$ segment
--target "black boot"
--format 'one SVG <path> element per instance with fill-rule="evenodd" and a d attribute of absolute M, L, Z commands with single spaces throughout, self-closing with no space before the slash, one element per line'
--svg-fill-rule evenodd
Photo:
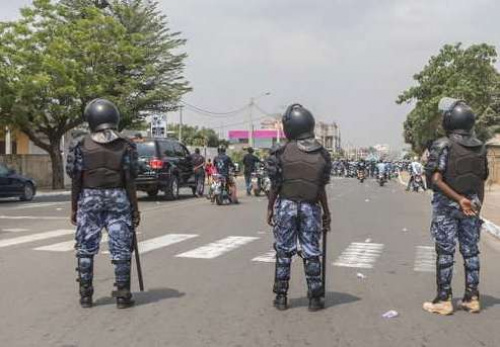
<path fill-rule="evenodd" d="M 129 260 L 120 260 L 116 261 L 113 261 L 115 268 L 116 284 L 115 282 L 116 290 L 111 295 L 116 298 L 117 308 L 122 309 L 128 308 L 134 305 L 135 302 L 132 299 L 132 295 L 130 290 L 131 261 Z"/>
<path fill-rule="evenodd" d="M 93 257 L 78 257 L 78 267 L 75 269 L 78 273 L 78 277 L 77 282 L 79 282 L 80 304 L 82 308 L 90 308 L 93 306 L 93 302 L 92 298 L 94 290 L 92 285 L 93 275 Z"/>
<path fill-rule="evenodd" d="M 324 304 L 323 298 L 320 296 L 316 296 L 314 297 L 310 297 L 309 299 L 309 303 L 308 310 L 312 312 L 315 312 L 324 309 L 325 305 Z"/>
<path fill-rule="evenodd" d="M 274 307 L 281 311 L 288 309 L 287 294 L 289 283 L 288 281 L 280 280 L 275 280 L 273 292 L 277 294 L 273 302 Z"/>
<path fill-rule="evenodd" d="M 135 301 L 132 299 L 132 295 L 130 289 L 130 281 L 128 282 L 117 282 L 116 285 L 117 290 L 113 292 L 113 296 L 116 297 L 117 308 L 120 309 L 125 309 L 130 307 L 134 305 Z"/>
<path fill-rule="evenodd" d="M 273 302 L 274 307 L 277 309 L 281 311 L 287 310 L 288 309 L 287 296 L 286 294 L 277 294 Z"/>
<path fill-rule="evenodd" d="M 315 257 L 307 259 L 303 259 L 306 278 L 308 288 L 309 308 L 308 306 L 309 311 L 313 312 L 318 311 L 324 308 L 324 301 L 323 299 L 325 295 L 321 277 L 322 269 L 322 265 L 320 261 L 319 257 Z"/>

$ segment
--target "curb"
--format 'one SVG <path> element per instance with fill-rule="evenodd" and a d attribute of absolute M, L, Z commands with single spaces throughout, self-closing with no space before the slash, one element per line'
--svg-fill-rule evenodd
<path fill-rule="evenodd" d="M 492 222 L 484 218 L 482 218 L 482 219 L 484 223 L 482 226 L 482 231 L 485 231 L 489 233 L 493 236 L 500 240 L 500 226 L 499 226 Z M 402 185 L 406 186 L 407 184 L 402 180 L 401 175 L 401 174 L 397 177 L 399 177 L 399 183 Z M 432 196 L 432 192 L 429 190 L 427 190 L 428 194 Z"/>
<path fill-rule="evenodd" d="M 36 197 L 47 197 L 64 196 L 69 196 L 71 195 L 71 191 L 56 191 L 54 192 L 37 192 L 35 196 Z"/>
<path fill-rule="evenodd" d="M 482 227 L 483 231 L 487 231 L 488 232 L 495 237 L 499 239 L 500 239 L 500 227 L 492 222 L 486 219 L 483 219 L 484 223 Z"/>

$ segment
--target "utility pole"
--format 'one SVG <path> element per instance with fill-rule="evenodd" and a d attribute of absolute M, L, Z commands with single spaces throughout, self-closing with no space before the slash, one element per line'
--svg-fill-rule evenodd
<path fill-rule="evenodd" d="M 12 148 L 11 131 L 9 127 L 5 127 L 5 154 L 9 155 L 12 154 Z"/>
<path fill-rule="evenodd" d="M 183 106 L 180 106 L 179 109 L 180 113 L 179 128 L 179 142 L 182 142 L 182 138 L 183 118 Z"/>
<path fill-rule="evenodd" d="M 249 120 L 250 124 L 249 131 L 249 146 L 252 147 L 254 146 L 254 141 L 253 137 L 254 133 L 253 116 L 252 111 L 253 111 L 254 101 L 254 97 L 250 98 L 249 107 Z"/>

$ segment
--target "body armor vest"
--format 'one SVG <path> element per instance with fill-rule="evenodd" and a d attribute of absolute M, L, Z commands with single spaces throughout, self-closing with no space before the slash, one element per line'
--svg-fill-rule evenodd
<path fill-rule="evenodd" d="M 473 147 L 466 147 L 451 139 L 447 165 L 446 170 L 443 176 L 446 183 L 454 190 L 462 195 L 473 194 L 477 194 L 482 199 L 484 196 L 484 182 L 487 174 L 486 163 L 486 150 L 484 145 Z"/>
<path fill-rule="evenodd" d="M 318 202 L 321 187 L 322 189 L 324 172 L 327 164 L 326 160 L 320 150 L 309 152 L 305 152 L 299 149 L 296 142 L 291 142 L 284 148 L 280 159 L 282 170 L 282 176 L 283 180 L 280 189 L 279 195 L 284 198 L 294 201 L 302 201 L 314 203 Z"/>
<path fill-rule="evenodd" d="M 82 149 L 84 166 L 83 171 L 83 188 L 100 189 L 125 188 L 125 184 L 123 166 L 123 158 L 128 149 L 128 143 L 122 138 L 106 144 L 95 143 L 90 136 L 86 136 L 83 141 Z"/>

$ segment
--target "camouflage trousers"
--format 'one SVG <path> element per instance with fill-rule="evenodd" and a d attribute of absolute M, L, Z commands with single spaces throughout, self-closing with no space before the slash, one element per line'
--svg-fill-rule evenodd
<path fill-rule="evenodd" d="M 303 202 L 296 202 L 284 199 L 278 199 L 275 204 L 274 223 L 274 233 L 275 241 L 274 245 L 276 252 L 276 262 L 274 292 L 278 294 L 286 294 L 289 284 L 292 258 L 297 252 L 297 244 L 300 245 L 299 255 L 303 258 L 305 274 L 308 287 L 308 297 L 315 297 L 323 295 L 322 291 L 321 268 L 320 256 L 323 254 L 320 249 L 321 227 L 321 208 L 318 204 L 314 204 Z"/>
<path fill-rule="evenodd" d="M 479 283 L 479 273 L 480 269 L 479 250 L 480 229 L 482 223 L 478 217 L 466 217 L 461 211 L 457 203 L 456 203 L 436 192 L 433 201 L 433 212 L 431 228 L 431 233 L 435 241 L 436 252 L 437 254 L 436 271 L 438 291 L 442 293 L 451 293 L 451 285 L 453 273 L 454 256 L 456 247 L 457 238 L 459 242 L 459 249 L 464 261 L 465 279 L 465 284 L 467 289 L 477 290 Z"/>
<path fill-rule="evenodd" d="M 109 249 L 113 262 L 125 262 L 131 260 L 132 228 L 131 207 L 125 189 L 84 189 L 81 193 L 78 201 L 76 243 L 75 247 L 78 258 L 88 258 L 92 257 L 98 253 L 102 235 L 102 230 L 106 229 L 109 236 Z"/>

